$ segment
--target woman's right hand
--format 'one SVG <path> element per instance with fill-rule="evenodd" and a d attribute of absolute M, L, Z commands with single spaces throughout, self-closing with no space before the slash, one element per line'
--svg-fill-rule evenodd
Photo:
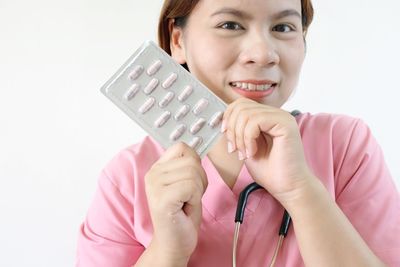
<path fill-rule="evenodd" d="M 154 234 L 150 246 L 153 248 L 158 248 L 156 254 L 170 262 L 187 262 L 196 247 L 198 238 L 198 231 L 200 226 L 202 215 L 202 210 L 201 199 L 207 186 L 207 178 L 204 169 L 202 168 L 200 158 L 194 150 L 184 143 L 179 143 L 170 147 L 162 156 L 151 168 L 145 177 L 145 184 L 147 198 L 154 230 Z"/>

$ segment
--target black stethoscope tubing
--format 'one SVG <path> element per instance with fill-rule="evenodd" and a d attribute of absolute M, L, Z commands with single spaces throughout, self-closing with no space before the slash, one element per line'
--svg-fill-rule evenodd
<path fill-rule="evenodd" d="M 249 195 L 254 191 L 260 189 L 264 189 L 260 185 L 255 182 L 254 182 L 246 186 L 242 191 L 239 196 L 236 212 L 235 219 L 235 223 L 239 222 L 241 225 L 243 222 L 245 209 Z M 279 231 L 279 235 L 283 235 L 285 238 L 288 232 L 291 220 L 291 218 L 289 214 L 285 209 L 283 215 L 282 220 Z"/>

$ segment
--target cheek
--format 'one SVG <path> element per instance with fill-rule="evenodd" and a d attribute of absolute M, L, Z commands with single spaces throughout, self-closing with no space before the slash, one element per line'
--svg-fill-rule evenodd
<path fill-rule="evenodd" d="M 304 60 L 305 54 L 305 48 L 303 40 L 286 48 L 284 53 L 282 55 L 281 60 L 281 64 L 284 69 L 284 72 L 288 77 L 291 81 L 292 82 L 297 82 Z"/>
<path fill-rule="evenodd" d="M 191 56 L 192 62 L 196 67 L 208 72 L 208 73 L 212 73 L 213 70 L 215 73 L 225 68 L 229 65 L 232 60 L 233 56 L 233 48 L 224 42 L 220 40 L 216 41 L 211 38 L 203 38 L 200 40 L 196 40 L 196 42 L 191 45 L 191 51 L 194 51 Z"/>

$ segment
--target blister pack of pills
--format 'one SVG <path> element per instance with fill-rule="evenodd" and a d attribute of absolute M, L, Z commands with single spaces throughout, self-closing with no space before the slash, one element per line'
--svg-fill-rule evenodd
<path fill-rule="evenodd" d="M 193 148 L 202 159 L 220 135 L 220 126 L 226 104 L 184 68 L 176 62 L 164 51 L 151 41 L 146 41 L 120 68 L 101 88 L 101 92 L 106 96 L 131 118 L 135 121 L 151 136 L 166 148 L 179 141 L 184 142 Z"/>

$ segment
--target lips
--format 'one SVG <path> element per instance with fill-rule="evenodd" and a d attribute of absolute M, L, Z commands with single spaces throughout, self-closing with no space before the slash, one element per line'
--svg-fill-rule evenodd
<path fill-rule="evenodd" d="M 265 91 L 273 87 L 276 83 L 259 83 L 241 82 L 233 82 L 229 84 L 233 87 L 247 91 Z"/>
<path fill-rule="evenodd" d="M 265 81 L 239 81 L 231 82 L 230 85 L 237 93 L 247 98 L 256 99 L 263 98 L 269 95 L 273 92 L 276 87 L 277 83 L 271 81 L 267 81 L 263 80 Z"/>

